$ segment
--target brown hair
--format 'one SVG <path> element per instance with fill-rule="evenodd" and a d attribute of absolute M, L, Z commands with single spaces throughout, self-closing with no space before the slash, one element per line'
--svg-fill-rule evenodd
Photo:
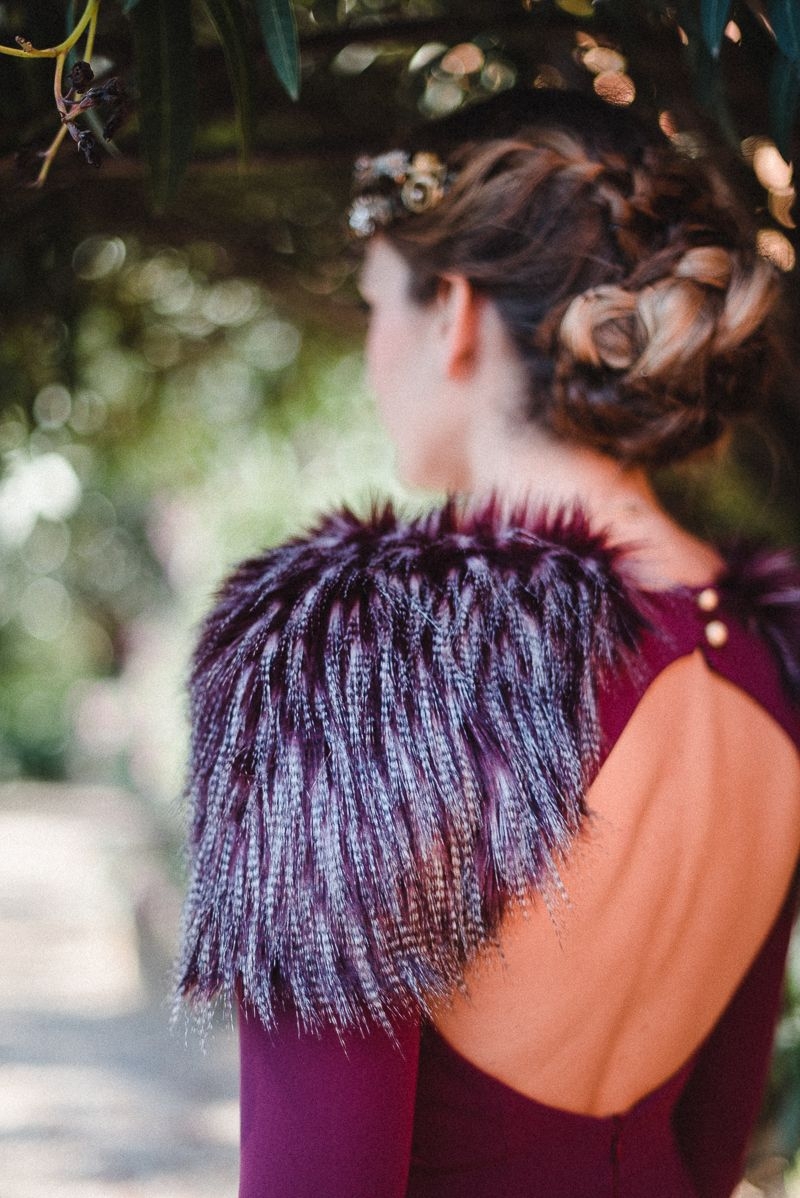
<path fill-rule="evenodd" d="M 776 271 L 756 253 L 746 217 L 715 169 L 680 156 L 664 139 L 625 136 L 625 122 L 613 111 L 589 106 L 589 122 L 550 120 L 519 129 L 512 135 L 465 143 L 447 159 L 455 179 L 437 207 L 393 221 L 382 232 L 412 270 L 412 298 L 423 303 L 432 299 L 442 273 L 458 272 L 492 300 L 528 371 L 530 397 L 529 415 L 558 436 L 591 446 L 630 464 L 662 464 L 677 460 L 718 440 L 730 417 L 751 410 L 764 394 L 771 356 L 769 322 L 777 291 Z"/>

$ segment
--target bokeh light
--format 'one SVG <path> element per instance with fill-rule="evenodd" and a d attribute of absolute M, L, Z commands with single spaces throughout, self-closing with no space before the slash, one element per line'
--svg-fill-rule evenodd
<path fill-rule="evenodd" d="M 472 43 L 462 43 L 455 46 L 446 53 L 442 59 L 440 65 L 442 71 L 448 74 L 458 76 L 473 74 L 482 70 L 485 63 L 485 56 L 480 47 Z"/>
<path fill-rule="evenodd" d="M 34 400 L 33 407 L 33 414 L 40 427 L 47 428 L 59 428 L 67 422 L 71 414 L 72 404 L 70 393 L 67 388 L 60 384 L 49 384 L 40 390 Z"/>
<path fill-rule="evenodd" d="M 792 185 L 781 188 L 770 189 L 768 196 L 768 208 L 773 218 L 786 228 L 793 229 L 797 227 L 793 215 L 793 211 L 797 198 L 796 190 Z"/>
<path fill-rule="evenodd" d="M 534 77 L 532 83 L 534 87 L 538 89 L 561 88 L 566 87 L 566 82 L 561 72 L 553 66 L 545 64 L 540 67 Z"/>
<path fill-rule="evenodd" d="M 363 73 L 376 59 L 379 55 L 378 48 L 367 43 L 353 42 L 343 48 L 331 62 L 331 68 L 334 73 L 345 75 L 357 75 Z"/>
<path fill-rule="evenodd" d="M 618 106 L 625 106 L 633 103 L 636 96 L 636 89 L 633 80 L 627 75 L 618 71 L 607 71 L 595 76 L 593 85 L 596 93 L 608 103 Z"/>
<path fill-rule="evenodd" d="M 762 186 L 768 189 L 784 189 L 790 186 L 792 177 L 792 166 L 782 156 L 773 142 L 763 137 L 757 143 L 753 152 L 752 163 L 755 174 Z"/>
<path fill-rule="evenodd" d="M 81 242 L 74 251 L 72 259 L 73 269 L 77 278 L 86 281 L 93 281 L 105 278 L 122 267 L 125 261 L 126 249 L 124 241 L 118 237 L 110 237 L 92 236 Z"/>
<path fill-rule="evenodd" d="M 409 62 L 408 67 L 409 72 L 413 74 L 424 69 L 444 54 L 448 48 L 445 43 L 435 42 L 430 42 L 422 45 L 414 54 Z"/>
<path fill-rule="evenodd" d="M 796 263 L 796 253 L 790 241 L 778 230 L 765 228 L 760 230 L 757 234 L 756 241 L 758 252 L 775 264 L 778 268 L 785 272 L 793 270 Z"/>
<path fill-rule="evenodd" d="M 627 60 L 620 52 L 610 47 L 595 45 L 587 50 L 582 56 L 583 65 L 595 75 L 611 72 L 624 72 L 627 67 Z"/>
<path fill-rule="evenodd" d="M 557 7 L 572 16 L 580 18 L 590 18 L 594 16 L 594 5 L 593 0 L 556 0 Z"/>
<path fill-rule="evenodd" d="M 0 481 L 0 538 L 10 545 L 19 545 L 28 539 L 40 517 L 60 521 L 72 514 L 78 504 L 81 488 L 77 474 L 67 458 L 58 453 L 46 453 L 39 456 L 17 453 L 8 456 L 6 476 Z"/>
<path fill-rule="evenodd" d="M 671 139 L 675 137 L 678 133 L 678 129 L 673 114 L 664 109 L 659 115 L 659 127 L 665 135 Z"/>

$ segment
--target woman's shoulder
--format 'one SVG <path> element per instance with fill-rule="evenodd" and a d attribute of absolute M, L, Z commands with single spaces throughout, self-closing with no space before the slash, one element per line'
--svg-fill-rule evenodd
<path fill-rule="evenodd" d="M 494 500 L 471 509 L 452 500 L 424 514 L 405 519 L 390 503 L 374 507 L 364 519 L 345 509 L 327 516 L 308 532 L 242 562 L 223 585 L 200 633 L 190 687 L 208 710 L 208 677 L 213 674 L 216 687 L 269 660 L 272 685 L 293 679 L 292 699 L 299 700 L 304 688 L 335 686 L 332 664 L 347 657 L 349 671 L 372 671 L 381 660 L 387 665 L 382 684 L 402 689 L 416 671 L 443 673 L 439 681 L 456 687 L 466 677 L 476 684 L 493 669 L 486 650 L 513 656 L 515 669 L 526 672 L 553 656 L 552 669 L 545 676 L 550 689 L 570 689 L 583 671 L 603 672 L 634 648 L 647 619 L 647 599 L 624 566 L 625 555 L 578 510 L 534 513 L 525 508 L 505 514 Z"/>
<path fill-rule="evenodd" d="M 225 584 L 200 636 L 191 679 L 192 743 L 188 791 L 192 809 L 193 878 L 187 903 L 180 989 L 186 996 L 243 995 L 268 1025 L 282 1001 L 292 1004 L 307 1027 L 329 1022 L 345 1028 L 368 1018 L 388 1025 L 398 1012 L 425 1012 L 460 983 L 465 963 L 493 937 L 509 899 L 559 894 L 559 868 L 586 818 L 586 793 L 599 765 L 603 682 L 636 675 L 640 647 L 666 611 L 632 583 L 621 555 L 580 514 L 507 518 L 493 504 L 471 512 L 452 503 L 410 521 L 384 506 L 362 520 L 347 512 L 331 515 L 309 533 L 245 562 Z"/>
<path fill-rule="evenodd" d="M 327 515 L 308 531 L 245 561 L 226 580 L 202 629 L 195 659 L 195 676 L 230 661 L 235 668 L 278 638 L 302 652 L 307 668 L 320 661 L 346 627 L 354 652 L 376 654 L 388 630 L 419 652 L 437 647 L 446 653 L 465 645 L 492 642 L 505 618 L 520 632 L 513 647 L 535 644 L 539 653 L 556 644 L 562 655 L 561 679 L 566 683 L 570 659 L 603 673 L 639 648 L 645 630 L 664 641 L 666 653 L 677 621 L 693 632 L 697 596 L 719 592 L 728 612 L 765 642 L 777 660 L 791 698 L 800 700 L 800 562 L 795 552 L 743 540 L 715 545 L 682 533 L 683 540 L 670 557 L 669 539 L 662 536 L 647 556 L 641 536 L 632 537 L 629 544 L 617 544 L 578 507 L 553 511 L 521 505 L 509 511 L 493 498 L 476 507 L 452 500 L 423 514 L 405 518 L 391 503 L 375 504 L 365 517 L 345 508 Z"/>
<path fill-rule="evenodd" d="M 226 583 L 200 637 L 191 680 L 192 738 L 189 786 L 194 874 L 189 894 L 181 990 L 203 997 L 242 990 L 268 1024 L 281 993 L 293 1003 L 306 1025 L 326 1021 L 346 1026 L 368 1015 L 389 1022 L 390 1011 L 422 1010 L 457 985 L 465 960 L 492 936 L 507 898 L 558 888 L 557 867 L 585 818 L 584 796 L 598 759 L 597 680 L 634 649 L 643 617 L 618 567 L 616 553 L 578 516 L 530 522 L 504 520 L 494 507 L 468 513 L 451 504 L 410 522 L 385 507 L 363 521 L 347 513 L 331 516 L 310 533 L 244 563 Z"/>
<path fill-rule="evenodd" d="M 464 591 L 464 583 L 481 581 L 497 591 L 505 591 L 524 604 L 527 598 L 555 605 L 565 592 L 586 594 L 587 600 L 616 602 L 618 608 L 636 609 L 635 586 L 624 565 L 624 552 L 614 547 L 603 533 L 594 530 L 580 509 L 536 512 L 523 507 L 506 514 L 494 499 L 473 508 L 451 500 L 424 514 L 406 519 L 389 503 L 377 505 L 363 518 L 346 509 L 330 514 L 305 533 L 245 561 L 225 581 L 210 619 L 212 627 L 218 619 L 234 637 L 240 628 L 228 624 L 232 612 L 245 611 L 257 620 L 268 610 L 274 623 L 289 621 L 299 610 L 329 608 L 347 598 L 354 602 L 366 590 L 374 598 L 413 594 L 416 607 L 427 600 L 472 601 L 471 612 L 479 618 L 483 591 Z"/>

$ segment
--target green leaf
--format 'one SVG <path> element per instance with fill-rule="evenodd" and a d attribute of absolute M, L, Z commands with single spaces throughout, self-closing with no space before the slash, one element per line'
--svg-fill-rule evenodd
<path fill-rule="evenodd" d="M 769 0 L 768 11 L 770 22 L 773 28 L 778 46 L 784 55 L 795 63 L 800 63 L 800 0 Z"/>
<path fill-rule="evenodd" d="M 295 100 L 299 97 L 300 83 L 298 34 L 291 0 L 255 0 L 264 43 L 277 75 L 290 97 Z"/>
<path fill-rule="evenodd" d="M 740 139 L 729 105 L 723 78 L 720 59 L 712 54 L 702 33 L 697 16 L 697 9 L 694 0 L 678 0 L 677 9 L 679 23 L 687 34 L 689 40 L 685 50 L 685 56 L 688 61 L 693 80 L 695 94 L 699 102 L 715 120 L 721 133 L 730 145 L 738 147 Z"/>
<path fill-rule="evenodd" d="M 800 102 L 800 68 L 783 54 L 779 54 L 774 63 L 770 79 L 769 102 L 770 132 L 781 154 L 787 162 L 791 160 L 793 126 Z"/>
<path fill-rule="evenodd" d="M 733 0 L 701 0 L 700 18 L 704 40 L 709 50 L 714 57 L 718 57 L 725 27 L 728 21 Z"/>
<path fill-rule="evenodd" d="M 149 167 L 153 202 L 157 210 L 163 210 L 177 191 L 191 156 L 195 121 L 195 83 L 193 30 L 191 19 L 191 0 L 139 0 L 131 15 L 137 84 L 140 136 L 142 148 Z"/>
<path fill-rule="evenodd" d="M 72 33 L 77 22 L 76 10 L 77 0 L 69 0 L 66 11 L 66 28 L 65 32 L 67 37 Z M 67 75 L 77 60 L 78 62 L 78 52 L 76 47 L 72 47 L 67 56 L 64 73 Z"/>
<path fill-rule="evenodd" d="M 246 160 L 249 156 L 252 142 L 254 94 L 253 60 L 248 50 L 244 29 L 244 23 L 239 0 L 203 0 L 208 15 L 214 26 L 221 43 L 236 106 L 239 141 L 242 159 Z"/>

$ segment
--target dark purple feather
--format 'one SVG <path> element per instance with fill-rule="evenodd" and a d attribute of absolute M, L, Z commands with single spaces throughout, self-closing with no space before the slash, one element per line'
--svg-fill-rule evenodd
<path fill-rule="evenodd" d="M 720 581 L 720 589 L 725 593 L 728 606 L 750 628 L 759 631 L 771 646 L 779 663 L 785 686 L 794 701 L 800 703 L 800 568 L 794 555 L 787 550 L 755 547 L 744 543 L 728 549 L 726 553 L 727 569 Z"/>
<path fill-rule="evenodd" d="M 522 509 L 505 520 L 494 503 L 468 514 L 452 502 L 428 515 L 405 522 L 387 505 L 363 522 L 347 511 L 330 517 L 308 534 L 242 564 L 225 585 L 199 639 L 191 681 L 192 746 L 189 785 L 193 874 L 187 901 L 179 993 L 190 998 L 243 995 L 268 1026 L 282 1003 L 293 1003 L 302 1025 L 349 1027 L 411 1011 L 423 1013 L 460 983 L 466 962 L 493 937 L 508 900 L 559 893 L 558 868 L 586 816 L 585 794 L 599 764 L 598 691 L 606 672 L 629 667 L 646 619 L 646 597 L 627 580 L 619 556 L 579 513 L 532 518 Z M 788 607 L 793 630 L 773 634 L 798 669 L 797 592 L 789 599 L 774 570 L 756 558 L 729 579 L 770 623 Z"/>

